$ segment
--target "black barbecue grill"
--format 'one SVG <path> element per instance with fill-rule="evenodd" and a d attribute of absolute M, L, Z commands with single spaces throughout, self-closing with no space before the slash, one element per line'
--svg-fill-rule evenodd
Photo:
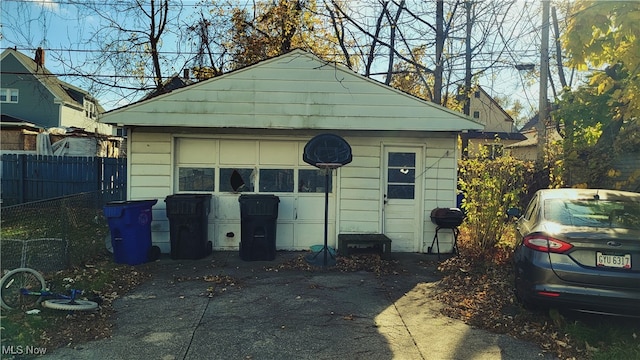
<path fill-rule="evenodd" d="M 439 227 L 442 228 L 447 228 L 451 229 L 456 228 L 461 225 L 464 219 L 464 215 L 462 211 L 458 208 L 434 208 L 431 213 L 431 221 Z"/>
<path fill-rule="evenodd" d="M 431 222 L 437 225 L 435 235 L 431 245 L 428 249 L 428 253 L 432 253 L 434 242 L 438 253 L 438 258 L 440 254 L 438 236 L 439 229 L 451 229 L 454 237 L 453 248 L 453 253 L 458 254 L 457 242 L 457 238 L 459 234 L 458 226 L 461 225 L 464 219 L 464 213 L 458 208 L 434 208 L 431 213 Z"/>

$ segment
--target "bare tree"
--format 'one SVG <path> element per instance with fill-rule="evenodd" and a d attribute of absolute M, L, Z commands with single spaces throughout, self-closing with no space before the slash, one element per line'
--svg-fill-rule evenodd
<path fill-rule="evenodd" d="M 104 66 L 109 65 L 123 69 L 129 74 L 138 78 L 142 86 L 147 86 L 147 79 L 151 79 L 156 88 L 160 87 L 165 76 L 160 52 L 163 38 L 167 36 L 167 32 L 177 33 L 175 29 L 166 28 L 169 22 L 169 0 L 152 0 L 148 1 L 137 0 L 133 1 L 107 3 L 108 7 L 101 3 L 80 1 L 74 2 L 80 12 L 92 16 L 97 16 L 100 20 L 98 27 L 91 29 L 85 42 L 100 46 L 101 51 L 93 60 Z M 181 8 L 181 3 L 171 4 L 179 12 Z"/>
<path fill-rule="evenodd" d="M 136 100 L 135 92 L 152 90 L 161 86 L 164 79 L 186 67 L 193 69 L 198 79 L 203 79 L 280 54 L 296 47 L 311 51 L 325 60 L 339 62 L 356 71 L 411 92 L 426 99 L 452 107 L 452 95 L 461 92 L 467 96 L 478 77 L 512 68 L 518 61 L 514 55 L 518 48 L 517 42 L 523 31 L 512 24 L 519 23 L 510 12 L 512 5 L 521 0 L 440 0 L 436 1 L 370 0 L 355 2 L 347 0 L 257 0 L 246 2 L 226 0 L 206 0 L 188 5 L 192 18 L 181 23 L 183 4 L 177 0 L 130 0 L 106 2 L 71 0 L 77 11 L 75 20 L 83 37 L 81 42 L 70 45 L 68 50 L 48 51 L 47 55 L 53 57 L 79 79 L 92 84 L 88 89 L 98 96 L 107 91 L 118 94 L 127 101 Z M 94 22 L 82 21 L 91 17 L 100 21 Z M 76 61 L 80 52 L 87 56 Z"/>
<path fill-rule="evenodd" d="M 506 14 L 517 0 L 472 1 L 466 0 L 440 0 L 433 2 L 407 2 L 403 0 L 382 0 L 368 2 L 365 11 L 357 5 L 330 0 L 324 0 L 330 19 L 340 19 L 347 25 L 338 38 L 343 42 L 350 40 L 355 46 L 348 51 L 351 57 L 359 55 L 363 75 L 372 77 L 383 76 L 386 83 L 391 83 L 394 76 L 408 77 L 418 82 L 417 86 L 430 88 L 419 92 L 430 95 L 429 100 L 445 105 L 451 102 L 450 94 L 458 93 L 458 88 L 464 88 L 466 96 L 470 91 L 472 79 L 495 67 L 513 66 L 513 59 L 508 54 L 519 34 L 504 25 L 511 19 Z M 401 83 L 410 86 L 404 79 Z M 503 65 L 510 61 L 512 65 Z"/>

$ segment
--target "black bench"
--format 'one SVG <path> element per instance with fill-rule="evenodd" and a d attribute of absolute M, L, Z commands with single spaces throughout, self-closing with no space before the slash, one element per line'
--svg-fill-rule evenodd
<path fill-rule="evenodd" d="M 368 245 L 379 253 L 382 258 L 388 258 L 391 252 L 391 240 L 385 234 L 338 234 L 338 253 L 343 256 L 351 255 L 352 249 L 355 253 L 356 249 L 360 251 L 367 248 L 358 247 L 357 245 Z M 350 245 L 356 245 L 356 246 L 350 248 Z"/>

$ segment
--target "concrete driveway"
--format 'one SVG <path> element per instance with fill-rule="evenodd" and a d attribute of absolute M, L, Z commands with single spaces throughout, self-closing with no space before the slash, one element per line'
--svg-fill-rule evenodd
<path fill-rule="evenodd" d="M 393 259 L 398 260 L 402 269 L 398 274 L 378 276 L 369 272 L 340 272 L 333 270 L 304 271 L 297 269 L 278 269 L 277 265 L 303 256 L 298 252 L 278 252 L 276 260 L 269 262 L 246 262 L 241 260 L 236 252 L 216 252 L 203 260 L 173 260 L 165 258 L 151 264 L 142 265 L 154 274 L 152 279 L 114 303 L 117 314 L 116 327 L 111 338 L 49 352 L 43 359 L 241 359 L 390 359 L 554 359 L 551 355 L 543 353 L 536 345 L 477 329 L 439 313 L 440 304 L 433 298 L 433 289 L 438 280 L 433 255 L 394 252 Z M 215 281 L 223 278 L 229 281 L 223 285 Z"/>

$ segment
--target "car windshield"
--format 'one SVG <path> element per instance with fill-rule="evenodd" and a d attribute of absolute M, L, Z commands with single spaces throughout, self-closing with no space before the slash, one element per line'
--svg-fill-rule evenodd
<path fill-rule="evenodd" d="M 640 230 L 640 203 L 628 201 L 588 200 L 558 199 L 549 199 L 544 201 L 544 219 L 559 223 L 563 225 L 594 227 L 608 227 L 615 228 L 636 229 Z"/>

